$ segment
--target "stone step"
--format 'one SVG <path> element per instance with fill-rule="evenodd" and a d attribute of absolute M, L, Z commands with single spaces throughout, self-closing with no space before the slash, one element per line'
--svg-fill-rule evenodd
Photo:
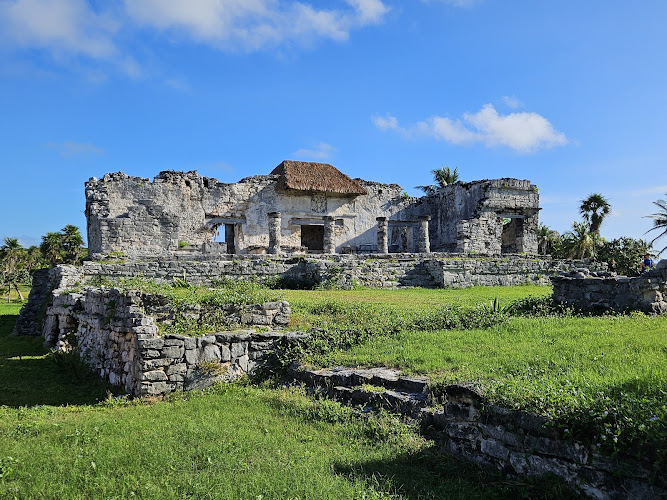
<path fill-rule="evenodd" d="M 289 367 L 288 374 L 298 381 L 309 387 L 323 390 L 330 396 L 348 403 L 381 408 L 407 415 L 413 418 L 420 418 L 423 409 L 427 407 L 429 398 L 428 385 L 428 379 L 423 377 L 402 377 L 398 370 L 386 368 L 374 368 L 366 369 L 347 367 L 336 367 L 327 369 L 311 370 L 296 362 Z"/>

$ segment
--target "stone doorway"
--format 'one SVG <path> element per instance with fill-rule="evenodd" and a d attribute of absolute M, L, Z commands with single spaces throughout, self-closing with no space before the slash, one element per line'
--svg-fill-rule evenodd
<path fill-rule="evenodd" d="M 524 227 L 524 219 L 521 217 L 511 217 L 508 222 L 504 217 L 503 224 L 501 245 L 501 253 L 517 253 L 522 251 L 518 239 L 523 236 Z"/>
<path fill-rule="evenodd" d="M 301 246 L 306 247 L 310 251 L 323 251 L 324 247 L 324 225 L 301 225 Z"/>
<path fill-rule="evenodd" d="M 229 254 L 236 254 L 235 241 L 235 224 L 224 223 L 224 234 L 227 252 Z"/>

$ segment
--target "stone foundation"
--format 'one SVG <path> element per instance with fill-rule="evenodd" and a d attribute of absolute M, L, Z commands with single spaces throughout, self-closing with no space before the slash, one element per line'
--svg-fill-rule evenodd
<path fill-rule="evenodd" d="M 116 264 L 85 263 L 83 269 L 85 276 L 103 275 L 111 278 L 131 276 L 143 276 L 151 280 L 166 281 L 185 276 L 189 283 L 206 284 L 222 277 L 246 279 L 256 279 L 262 282 L 272 282 L 279 278 L 291 282 L 300 282 L 305 285 L 318 283 L 329 280 L 336 286 L 347 287 L 357 285 L 380 288 L 392 288 L 404 286 L 439 288 L 459 288 L 479 285 L 488 286 L 531 284 L 548 285 L 550 276 L 584 266 L 594 271 L 606 268 L 604 264 L 576 261 L 536 259 L 525 256 L 515 256 L 499 258 L 478 258 L 447 254 L 432 254 L 427 255 L 411 254 L 336 255 L 299 257 L 281 256 L 239 256 L 206 260 L 153 261 Z"/>
<path fill-rule="evenodd" d="M 592 276 L 582 272 L 574 272 L 551 278 L 554 287 L 553 296 L 557 301 L 584 309 L 606 310 L 620 312 L 631 310 L 637 310 L 652 314 L 663 314 L 667 312 L 667 260 L 662 259 L 657 265 L 655 269 L 644 273 L 637 277 L 613 276 Z"/>
<path fill-rule="evenodd" d="M 276 348 L 276 343 L 286 337 L 299 338 L 299 334 L 286 334 L 274 331 L 260 333 L 253 330 L 234 331 L 195 337 L 179 335 L 159 335 L 156 320 L 169 321 L 174 319 L 174 309 L 165 302 L 164 297 L 143 294 L 137 291 L 123 292 L 113 289 L 89 288 L 81 292 L 56 291 L 46 312 L 42 331 L 47 345 L 66 351 L 77 345 L 82 358 L 97 373 L 112 385 L 123 387 L 132 396 L 154 395 L 205 387 L 219 380 L 230 380 L 245 374 L 251 375 L 268 361 Z M 285 326 L 289 320 L 289 305 L 285 301 L 241 308 L 226 306 L 219 309 L 230 317 L 230 323 L 268 326 Z M 192 311 L 178 311 L 193 318 L 200 314 L 205 315 L 208 311 L 194 308 Z"/>

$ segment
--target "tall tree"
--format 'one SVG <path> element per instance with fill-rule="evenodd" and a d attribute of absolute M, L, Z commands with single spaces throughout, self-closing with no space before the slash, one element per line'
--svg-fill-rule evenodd
<path fill-rule="evenodd" d="M 564 234 L 562 238 L 565 248 L 565 252 L 568 258 L 578 259 L 590 257 L 594 257 L 595 241 L 596 234 L 589 231 L 588 225 L 584 222 L 573 222 L 572 229 Z"/>
<path fill-rule="evenodd" d="M 62 245 L 62 237 L 61 233 L 55 232 L 47 232 L 47 234 L 42 237 L 42 242 L 39 247 L 44 259 L 48 262 L 51 267 L 55 266 L 63 262 L 64 256 Z"/>
<path fill-rule="evenodd" d="M 438 189 L 454 183 L 459 180 L 458 167 L 455 167 L 453 171 L 451 170 L 449 166 L 441 166 L 441 168 L 433 170 L 431 172 L 434 178 L 435 184 L 414 187 L 420 189 L 427 194 L 434 194 Z"/>
<path fill-rule="evenodd" d="M 75 264 L 79 262 L 84 253 L 83 240 L 78 227 L 70 224 L 64 227 L 61 231 L 62 236 L 61 241 L 62 248 L 64 255 L 64 263 L 71 264 Z"/>
<path fill-rule="evenodd" d="M 653 227 L 648 232 L 656 230 L 662 231 L 649 243 L 653 244 L 657 240 L 667 235 L 667 200 L 661 199 L 652 203 L 658 207 L 658 212 L 645 217 L 653 219 Z M 658 252 L 659 255 L 667 249 L 667 245 Z"/>
<path fill-rule="evenodd" d="M 588 224 L 590 232 L 599 235 L 600 228 L 604 220 L 611 210 L 611 206 L 604 196 L 598 193 L 595 193 L 582 200 L 579 210 L 584 219 Z"/>
<path fill-rule="evenodd" d="M 2 274 L 2 280 L 8 288 L 8 292 L 11 292 L 12 286 L 16 291 L 21 301 L 24 300 L 23 296 L 18 286 L 19 281 L 23 275 L 20 271 L 22 258 L 25 253 L 25 249 L 23 249 L 17 238 L 5 237 L 4 243 L 0 249 L 0 264 L 1 262 L 0 274 Z M 9 293 L 8 294 L 9 301 Z"/>

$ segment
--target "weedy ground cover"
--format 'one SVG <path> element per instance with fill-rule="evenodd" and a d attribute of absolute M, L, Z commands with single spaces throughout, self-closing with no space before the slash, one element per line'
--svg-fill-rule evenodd
<path fill-rule="evenodd" d="M 363 417 L 333 401 L 308 399 L 300 389 L 278 389 L 238 384 L 223 385 L 206 391 L 174 395 L 163 400 L 146 398 L 131 401 L 106 398 L 103 390 L 91 389 L 89 378 L 77 384 L 91 391 L 87 399 L 74 400 L 70 392 L 79 390 L 65 377 L 53 375 L 39 339 L 9 337 L 18 309 L 17 305 L 0 306 L 0 355 L 2 362 L 11 361 L 10 369 L 3 368 L 1 395 L 14 394 L 0 405 L 0 498 L 224 498 L 347 499 L 474 498 L 569 498 L 573 495 L 557 480 L 506 481 L 498 472 L 465 464 L 442 453 L 436 444 L 387 414 Z M 24 392 L 14 390 L 24 385 L 26 377 L 44 382 L 41 387 L 29 380 Z"/>
<path fill-rule="evenodd" d="M 547 287 L 536 290 L 532 287 L 490 288 L 479 287 L 466 290 L 401 290 L 397 298 L 392 291 L 377 290 L 370 293 L 377 301 L 362 302 L 357 296 L 365 291 L 343 292 L 316 292 L 310 296 L 300 292 L 285 292 L 292 303 L 296 324 L 323 329 L 293 352 L 301 361 L 317 366 L 347 365 L 396 367 L 408 373 L 428 375 L 433 381 L 436 395 L 439 387 L 452 382 L 473 382 L 483 391 L 489 401 L 514 408 L 528 410 L 551 418 L 562 429 L 563 437 L 581 439 L 611 453 L 648 445 L 655 452 L 656 463 L 666 464 L 667 441 L 667 317 L 651 317 L 641 314 L 594 316 L 554 305 L 547 295 L 551 290 Z M 534 297 L 520 297 L 522 292 L 536 293 Z"/>

